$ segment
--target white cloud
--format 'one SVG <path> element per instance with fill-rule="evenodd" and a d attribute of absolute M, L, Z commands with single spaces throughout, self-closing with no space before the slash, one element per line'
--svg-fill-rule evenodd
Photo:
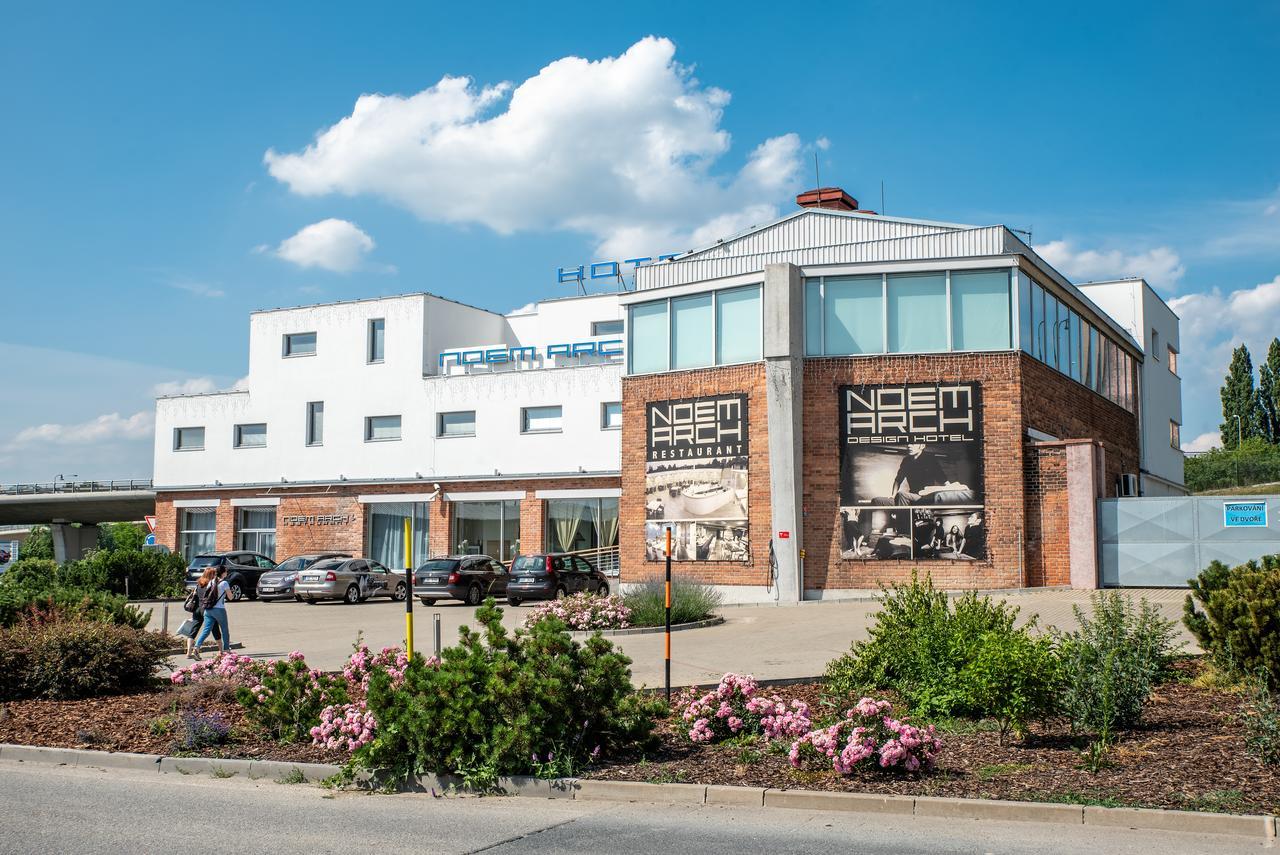
<path fill-rule="evenodd" d="M 715 174 L 713 168 L 730 149 L 730 135 L 719 125 L 730 94 L 702 83 L 674 59 L 675 45 L 665 38 L 647 37 L 621 55 L 592 61 L 572 56 L 556 60 L 522 83 L 477 86 L 468 78 L 448 77 L 414 95 L 362 95 L 348 116 L 318 133 L 315 141 L 296 154 L 268 150 L 264 159 L 270 174 L 300 195 L 375 195 L 402 207 L 428 222 L 483 225 L 501 234 L 540 229 L 564 229 L 593 237 L 601 258 L 686 250 L 713 231 L 715 237 L 776 215 L 775 204 L 792 192 L 799 175 L 801 143 L 794 133 L 771 138 L 756 146 L 737 173 Z"/>
<path fill-rule="evenodd" d="M 330 218 L 307 226 L 282 242 L 274 251 L 277 256 L 303 268 L 317 268 L 340 273 L 348 273 L 360 268 L 367 254 L 374 249 L 375 243 L 372 238 L 353 223 L 342 219 Z"/>
<path fill-rule="evenodd" d="M 152 395 L 159 396 L 189 395 L 210 393 L 217 390 L 217 383 L 211 377 L 197 377 L 176 381 L 167 381 L 158 383 L 152 386 Z"/>
<path fill-rule="evenodd" d="M 1220 434 L 1217 430 L 1209 432 L 1203 433 L 1197 436 L 1193 440 L 1182 443 L 1182 451 L 1187 452 L 1202 452 L 1221 447 L 1221 441 Z"/>
<path fill-rule="evenodd" d="M 226 296 L 225 290 L 202 282 L 184 279 L 177 279 L 168 282 L 169 287 L 201 297 L 210 298 L 221 298 Z"/>
<path fill-rule="evenodd" d="M 1071 241 L 1058 240 L 1035 246 L 1036 252 L 1055 268 L 1075 281 L 1091 281 L 1133 277 L 1141 277 L 1157 288 L 1174 290 L 1185 273 L 1185 267 L 1176 250 L 1163 246 L 1140 252 L 1128 253 L 1118 250 L 1101 251 L 1090 249 L 1077 249 Z"/>
<path fill-rule="evenodd" d="M 88 421 L 75 424 L 47 423 L 26 428 L 20 431 L 9 444 L 10 448 L 40 444 L 71 445 L 105 442 L 115 440 L 135 440 L 151 438 L 154 426 L 154 414 L 150 409 L 125 417 L 115 412 L 102 415 Z"/>
<path fill-rule="evenodd" d="M 1213 224 L 1215 234 L 1202 247 L 1203 254 L 1210 257 L 1230 256 L 1234 257 L 1258 253 L 1272 253 L 1280 248 L 1280 186 L 1270 193 L 1259 198 L 1219 203 L 1214 208 Z"/>

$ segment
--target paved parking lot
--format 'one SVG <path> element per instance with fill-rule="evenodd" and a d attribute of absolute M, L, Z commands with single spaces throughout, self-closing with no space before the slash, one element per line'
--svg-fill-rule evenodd
<path fill-rule="evenodd" d="M 787 606 L 726 607 L 722 625 L 672 634 L 672 685 L 707 684 L 729 671 L 751 673 L 762 680 L 819 676 L 829 660 L 846 651 L 854 640 L 863 638 L 877 606 L 871 599 L 843 602 L 816 602 Z M 323 603 L 312 606 L 293 602 L 239 602 L 228 606 L 232 640 L 243 644 L 245 654 L 267 658 L 281 657 L 300 649 L 314 666 L 336 670 L 343 665 L 359 632 L 371 648 L 404 644 L 404 604 L 375 600 L 359 604 Z M 1073 605 L 1088 605 L 1088 591 L 1046 590 L 1000 594 L 1021 608 L 1023 617 L 1038 613 L 1042 626 L 1074 627 Z M 433 615 L 440 615 L 443 645 L 455 644 L 461 624 L 475 626 L 473 609 L 461 603 L 443 602 L 429 608 L 415 602 L 415 643 L 418 650 L 431 650 Z M 661 686 L 663 678 L 662 633 L 616 636 L 612 640 L 632 658 L 636 685 Z M 1126 597 L 1144 597 L 1156 604 L 1167 617 L 1179 622 L 1180 637 L 1190 651 L 1195 645 L 1179 621 L 1186 590 L 1126 590 Z M 505 626 L 516 628 L 532 606 L 509 607 L 503 604 Z M 170 604 L 170 628 L 175 627 L 186 616 L 178 603 Z M 153 606 L 151 626 L 158 629 L 162 622 L 162 606 Z"/>

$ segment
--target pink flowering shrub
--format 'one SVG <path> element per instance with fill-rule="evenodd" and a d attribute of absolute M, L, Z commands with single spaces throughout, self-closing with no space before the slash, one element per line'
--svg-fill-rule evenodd
<path fill-rule="evenodd" d="M 626 628 L 630 625 L 631 611 L 619 596 L 613 595 L 606 597 L 580 593 L 563 599 L 548 601 L 534 608 L 525 620 L 524 625 L 527 629 L 539 621 L 552 617 L 559 619 L 571 630 L 583 631 Z"/>
<path fill-rule="evenodd" d="M 695 698 L 686 705 L 682 717 L 690 726 L 687 738 L 696 743 L 706 743 L 745 733 L 759 733 L 761 728 L 761 714 L 752 708 L 751 702 L 758 690 L 758 685 L 752 676 L 726 673 L 715 690 Z"/>
<path fill-rule="evenodd" d="M 859 766 L 906 771 L 912 773 L 932 768 L 941 747 L 933 726 L 921 728 L 890 717 L 892 706 L 889 702 L 864 697 L 835 724 L 810 731 L 793 743 L 788 758 L 794 768 L 818 770 L 830 767 L 838 774 L 851 775 Z"/>
<path fill-rule="evenodd" d="M 409 655 L 399 647 L 385 647 L 376 655 L 359 638 L 343 670 L 348 701 L 329 705 L 320 711 L 319 724 L 309 729 L 313 745 L 352 752 L 373 741 L 378 722 L 365 701 L 371 677 L 378 672 L 385 672 L 390 678 L 390 688 L 395 689 L 402 686 L 409 661 Z M 424 659 L 425 667 L 438 667 L 440 660 L 432 655 Z"/>
<path fill-rule="evenodd" d="M 212 679 L 222 679 L 237 685 L 250 685 L 258 682 L 262 673 L 271 663 L 256 660 L 251 657 L 227 651 L 222 653 L 213 659 L 200 661 L 173 671 L 170 677 L 171 683 L 178 686 L 189 685 Z"/>
<path fill-rule="evenodd" d="M 362 695 L 367 692 L 370 677 L 375 671 L 384 670 L 391 676 L 393 685 L 400 685 L 409 660 L 408 654 L 399 647 L 385 647 L 376 655 L 363 643 L 357 642 L 354 651 L 343 669 L 344 676 L 347 681 L 349 693 L 353 696 Z"/>
<path fill-rule="evenodd" d="M 294 651 L 284 660 L 271 661 L 263 669 L 256 684 L 238 686 L 237 699 L 245 710 L 247 718 L 280 742 L 301 741 L 311 736 L 311 729 L 321 718 L 321 713 L 326 707 L 349 703 L 346 678 L 337 678 L 317 669 L 308 668 L 302 653 Z"/>
<path fill-rule="evenodd" d="M 364 700 L 353 703 L 328 706 L 321 712 L 319 725 L 311 728 L 310 733 L 313 744 L 330 749 L 337 749 L 353 752 L 372 741 L 376 731 L 376 721 L 374 716 L 368 709 Z"/>
<path fill-rule="evenodd" d="M 809 732 L 812 728 L 812 719 L 810 707 L 806 702 L 799 700 L 791 700 L 789 704 L 777 695 L 769 697 L 755 696 L 747 704 L 747 711 L 760 716 L 761 729 L 769 740 L 795 739 Z"/>

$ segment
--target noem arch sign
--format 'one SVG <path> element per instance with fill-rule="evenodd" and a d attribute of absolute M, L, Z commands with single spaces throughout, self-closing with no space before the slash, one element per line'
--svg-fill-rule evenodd
<path fill-rule="evenodd" d="M 508 363 L 533 362 L 558 356 L 573 357 L 591 356 L 618 357 L 623 354 L 623 339 L 609 339 L 600 341 L 586 341 L 552 344 L 539 348 L 531 346 L 482 348 L 441 352 L 437 361 L 442 368 L 452 360 L 453 365 L 488 365 Z"/>

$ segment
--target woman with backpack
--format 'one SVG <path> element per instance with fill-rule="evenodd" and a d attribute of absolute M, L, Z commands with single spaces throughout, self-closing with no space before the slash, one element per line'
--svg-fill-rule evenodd
<path fill-rule="evenodd" d="M 184 604 L 184 610 L 191 613 L 190 627 L 188 631 L 179 630 L 185 639 L 186 649 L 186 657 L 191 660 L 196 649 L 194 643 L 196 637 L 203 625 L 204 611 L 200 599 L 200 592 L 197 587 L 189 593 Z M 215 640 L 220 642 L 222 635 L 220 625 L 215 622 L 212 633 Z M 182 629 L 186 629 L 185 623 Z"/>
<path fill-rule="evenodd" d="M 221 649 L 224 653 L 230 649 L 229 629 L 225 604 L 229 586 L 222 574 L 211 566 L 203 572 L 197 584 L 196 593 L 204 613 L 203 624 L 194 642 L 193 660 L 201 660 L 200 649 L 205 640 L 216 626 L 221 629 Z"/>

